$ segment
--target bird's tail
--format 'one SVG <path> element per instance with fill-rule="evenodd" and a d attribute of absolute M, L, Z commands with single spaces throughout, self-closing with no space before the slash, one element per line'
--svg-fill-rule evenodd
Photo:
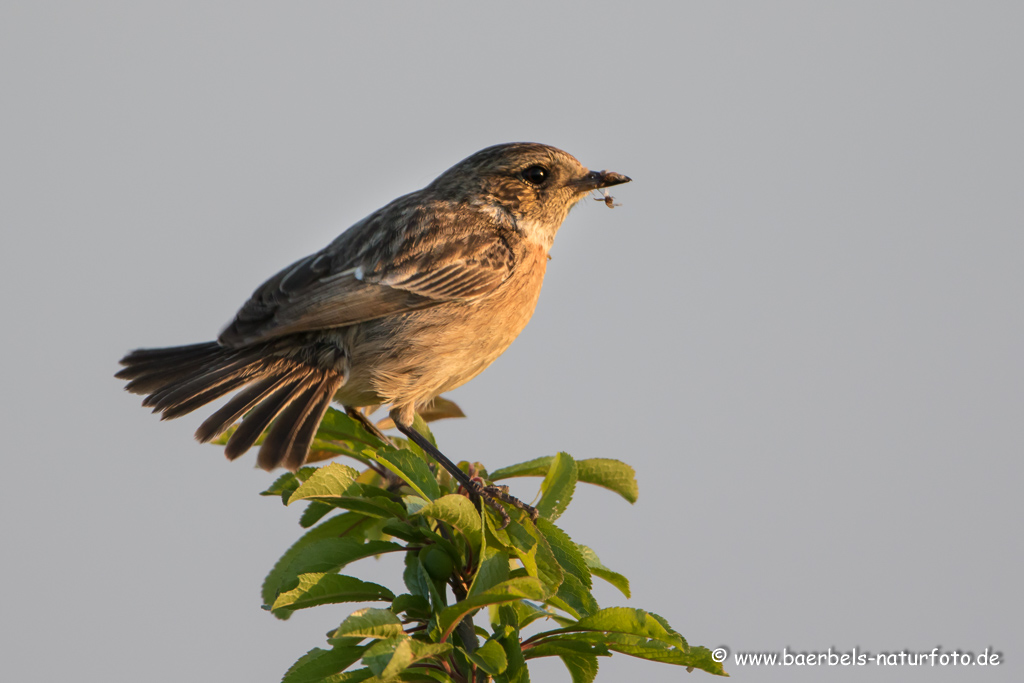
<path fill-rule="evenodd" d="M 316 368 L 287 358 L 268 356 L 263 348 L 230 349 L 213 342 L 183 346 L 132 351 L 120 361 L 124 368 L 115 376 L 129 381 L 126 390 L 146 396 L 142 404 L 161 414 L 161 419 L 172 419 L 188 413 L 237 389 L 244 388 L 202 423 L 195 437 L 205 443 L 218 436 L 244 415 L 244 420 L 227 442 L 224 455 L 233 460 L 246 452 L 273 421 L 273 425 L 261 446 L 256 463 L 267 471 L 282 465 L 294 472 L 304 463 L 311 442 L 333 396 L 344 381 L 344 375 L 334 371 Z"/>

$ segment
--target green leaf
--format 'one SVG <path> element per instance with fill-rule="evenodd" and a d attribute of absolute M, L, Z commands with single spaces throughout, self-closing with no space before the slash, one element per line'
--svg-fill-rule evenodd
<path fill-rule="evenodd" d="M 394 518 L 403 519 L 407 517 L 407 511 L 400 503 L 396 502 L 385 496 L 372 496 L 368 497 L 352 496 L 326 497 L 316 498 L 334 507 L 351 510 L 367 516 L 388 520 Z"/>
<path fill-rule="evenodd" d="M 416 414 L 427 423 L 441 419 L 452 418 L 460 418 L 466 416 L 459 406 L 450 400 L 442 396 L 438 396 L 428 405 L 421 408 Z M 382 431 L 393 429 L 395 425 L 392 419 L 389 417 L 377 421 L 376 426 Z"/>
<path fill-rule="evenodd" d="M 373 683 L 374 677 L 372 671 L 366 667 L 341 673 L 326 677 L 316 683 L 361 683 L 365 681 L 368 683 Z"/>
<path fill-rule="evenodd" d="M 319 468 L 306 466 L 293 473 L 289 472 L 280 476 L 264 491 L 259 494 L 263 496 L 280 496 L 283 504 L 287 504 L 291 495 L 301 484 L 312 476 Z"/>
<path fill-rule="evenodd" d="M 359 473 L 353 468 L 337 463 L 331 463 L 314 471 L 312 476 L 294 491 L 289 498 L 288 505 L 297 500 L 334 498 L 343 496 L 345 492 L 355 481 Z"/>
<path fill-rule="evenodd" d="M 578 620 L 574 625 L 550 631 L 534 636 L 536 640 L 544 636 L 560 633 L 594 631 L 642 636 L 646 638 L 652 638 L 683 649 L 688 647 L 684 639 L 667 625 L 664 619 L 640 609 L 623 607 L 610 607 Z"/>
<path fill-rule="evenodd" d="M 315 648 L 307 653 L 293 664 L 282 679 L 282 683 L 319 683 L 328 677 L 343 671 L 361 658 L 367 647 L 341 647 L 330 650 Z"/>
<path fill-rule="evenodd" d="M 417 596 L 429 601 L 431 597 L 433 586 L 429 576 L 419 560 L 416 553 L 408 552 L 405 558 L 405 568 L 403 574 L 403 580 L 411 595 Z"/>
<path fill-rule="evenodd" d="M 636 481 L 635 470 L 630 466 L 620 461 L 613 459 L 594 458 L 577 461 L 578 470 L 577 475 L 579 481 L 603 487 L 617 493 L 631 503 L 636 503 L 638 496 L 638 486 Z"/>
<path fill-rule="evenodd" d="M 391 611 L 397 614 L 404 613 L 411 618 L 420 618 L 429 619 L 431 615 L 429 602 L 423 596 L 407 594 L 402 594 L 393 599 Z"/>
<path fill-rule="evenodd" d="M 436 440 L 427 424 L 417 412 L 414 417 L 412 428 L 420 434 L 436 447 Z M 422 457 L 426 458 L 430 458 L 418 444 L 408 439 L 392 436 L 391 441 L 399 448 L 405 448 Z"/>
<path fill-rule="evenodd" d="M 728 676 L 723 667 L 722 663 L 715 660 L 710 649 L 700 646 L 694 646 L 689 649 L 688 663 L 680 663 L 685 666 L 696 668 L 715 675 Z"/>
<path fill-rule="evenodd" d="M 496 616 L 492 611 L 492 624 L 499 623 L 500 616 L 502 614 L 501 610 L 511 610 L 515 616 L 511 619 L 506 619 L 500 623 L 508 623 L 520 629 L 524 629 L 530 624 L 541 619 L 551 618 L 553 616 L 552 612 L 547 609 L 543 609 L 532 603 L 526 600 L 502 605 L 498 608 L 498 613 Z"/>
<path fill-rule="evenodd" d="M 362 424 L 351 418 L 343 412 L 333 408 L 329 408 L 322 421 L 315 436 L 316 439 L 327 440 L 357 441 L 374 448 L 383 448 L 386 444 L 366 429 Z"/>
<path fill-rule="evenodd" d="M 494 640 L 488 640 L 480 647 L 472 653 L 463 651 L 464 655 L 481 669 L 488 674 L 494 675 L 503 673 L 506 669 L 508 665 L 508 661 L 504 649 L 500 643 Z"/>
<path fill-rule="evenodd" d="M 414 493 L 401 496 L 402 504 L 410 515 L 418 513 L 422 508 L 426 506 L 430 501 Z"/>
<path fill-rule="evenodd" d="M 546 592 L 544 585 L 538 580 L 532 577 L 523 577 L 508 580 L 497 585 L 487 591 L 470 597 L 444 609 L 438 617 L 438 625 L 442 632 L 441 641 L 445 641 L 465 615 L 484 606 L 504 602 L 508 602 L 525 598 L 535 600 L 542 599 Z"/>
<path fill-rule="evenodd" d="M 505 581 L 509 578 L 509 554 L 502 550 L 488 546 L 484 551 L 469 591 L 470 596 L 484 592 Z"/>
<path fill-rule="evenodd" d="M 557 519 L 565 510 L 571 501 L 577 479 L 577 466 L 572 457 L 563 452 L 559 452 L 550 465 L 541 486 L 541 497 L 536 507 L 542 517 L 551 520 Z"/>
<path fill-rule="evenodd" d="M 726 675 L 721 663 L 715 662 L 711 655 L 711 651 L 703 647 L 686 647 L 680 648 L 656 639 L 647 639 L 641 636 L 619 633 L 588 633 L 586 634 L 576 634 L 576 638 L 602 643 L 610 650 L 653 661 L 681 666 L 697 668 L 716 675 Z"/>
<path fill-rule="evenodd" d="M 554 637 L 535 644 L 530 644 L 524 651 L 525 660 L 548 656 L 579 655 L 604 656 L 610 656 L 611 652 L 599 639 L 590 637 L 593 634 L 588 634 L 581 640 L 577 634 L 569 634 L 564 636 Z"/>
<path fill-rule="evenodd" d="M 467 497 L 450 493 L 431 502 L 420 510 L 417 515 L 431 518 L 447 523 L 455 530 L 463 535 L 470 544 L 474 554 L 478 554 L 482 543 L 482 519 L 481 514 Z"/>
<path fill-rule="evenodd" d="M 665 618 L 653 612 L 648 612 L 649 616 L 657 621 L 661 625 L 664 630 L 676 638 L 680 642 L 688 647 L 688 645 L 683 637 L 674 629 L 673 629 Z"/>
<path fill-rule="evenodd" d="M 529 575 L 539 578 L 545 585 L 548 590 L 548 594 L 554 594 L 562 581 L 563 571 L 555 556 L 547 540 L 535 525 L 531 523 L 525 524 L 514 522 L 504 530 L 499 530 L 495 537 L 497 538 L 504 534 L 510 551 L 520 560 Z"/>
<path fill-rule="evenodd" d="M 437 445 L 436 439 L 432 433 L 427 423 L 419 413 L 414 414 L 413 429 L 425 437 L 435 446 Z"/>
<path fill-rule="evenodd" d="M 371 646 L 363 656 L 363 661 L 377 677 L 384 681 L 393 679 L 415 662 L 444 655 L 452 649 L 451 643 L 426 643 L 414 640 L 407 636 L 403 636 L 379 641 Z"/>
<path fill-rule="evenodd" d="M 385 639 L 404 635 L 402 624 L 398 617 L 390 610 L 378 608 L 367 608 L 354 612 L 342 622 L 340 626 L 331 634 L 331 639 L 346 637 Z"/>
<path fill-rule="evenodd" d="M 306 463 L 316 463 L 332 459 L 340 455 L 351 457 L 366 465 L 371 460 L 360 452 L 368 446 L 359 442 L 334 440 L 314 439 L 311 443 L 306 459 Z"/>
<path fill-rule="evenodd" d="M 401 673 L 396 680 L 405 683 L 456 683 L 454 679 L 441 670 L 434 668 L 429 669 L 421 668 L 410 668 Z M 374 683 L 380 679 L 374 679 L 367 682 Z M 324 683 L 332 683 L 328 681 Z"/>
<path fill-rule="evenodd" d="M 429 501 L 435 500 L 442 495 L 436 477 L 423 458 L 408 450 L 379 450 L 374 456 L 374 459 L 397 475 L 420 496 Z"/>
<path fill-rule="evenodd" d="M 685 666 L 690 666 L 689 648 L 679 648 L 656 639 L 648 639 L 641 636 L 618 633 L 616 634 L 608 634 L 602 641 L 609 649 L 645 659 Z"/>
<path fill-rule="evenodd" d="M 520 631 L 519 620 L 519 611 L 515 608 L 520 605 L 531 604 L 528 601 L 522 600 L 514 602 L 493 605 L 488 608 L 491 613 L 491 624 L 496 637 L 507 635 L 513 630 Z"/>
<path fill-rule="evenodd" d="M 559 587 L 556 596 L 547 598 L 547 601 L 555 606 L 565 610 L 577 618 L 595 613 L 599 610 L 598 604 L 588 589 L 572 574 L 566 574 L 563 581 Z"/>
<path fill-rule="evenodd" d="M 459 406 L 449 399 L 442 396 L 436 397 L 426 406 L 419 412 L 424 421 L 429 423 L 440 419 L 465 417 L 465 414 Z"/>
<path fill-rule="evenodd" d="M 577 467 L 577 480 L 606 488 L 617 493 L 631 503 L 635 503 L 638 496 L 638 488 L 633 468 L 623 462 L 612 459 L 595 458 L 576 461 Z M 490 479 L 494 481 L 507 478 L 527 476 L 545 476 L 555 458 L 551 456 L 546 456 L 497 470 L 491 474 Z"/>
<path fill-rule="evenodd" d="M 352 562 L 384 553 L 405 550 L 402 545 L 390 542 L 378 541 L 363 542 L 348 538 L 331 537 L 309 543 L 292 555 L 287 565 L 275 567 L 275 577 L 277 584 L 274 588 L 273 595 L 265 596 L 267 603 L 273 601 L 279 592 L 286 588 L 291 589 L 291 585 L 300 574 L 313 573 L 328 573 L 335 572 Z M 268 578 L 264 585 L 265 592 L 270 588 Z"/>
<path fill-rule="evenodd" d="M 447 607 L 447 595 L 444 582 L 435 581 L 430 575 L 418 553 L 409 552 L 406 559 L 406 569 L 403 576 L 410 591 L 426 599 L 430 602 L 432 612 L 436 613 Z"/>
<path fill-rule="evenodd" d="M 286 609 L 291 610 L 302 609 L 318 605 L 348 602 L 383 601 L 390 601 L 394 599 L 393 593 L 385 587 L 372 583 L 362 581 L 353 577 L 335 574 L 307 573 L 299 575 L 297 587 L 278 596 L 271 607 L 272 610 Z"/>
<path fill-rule="evenodd" d="M 299 525 L 304 528 L 309 528 L 313 526 L 325 516 L 337 509 L 335 507 L 316 501 L 311 501 L 300 517 Z"/>
<path fill-rule="evenodd" d="M 489 476 L 492 481 L 508 478 L 528 476 L 545 476 L 555 456 L 542 456 L 542 457 L 507 467 L 498 469 Z"/>
<path fill-rule="evenodd" d="M 592 655 L 570 654 L 560 655 L 560 657 L 570 673 L 572 679 L 572 683 L 592 683 L 595 679 L 598 672 L 598 664 L 597 657 Z"/>
<path fill-rule="evenodd" d="M 294 581 L 298 573 L 291 569 L 293 563 L 306 547 L 325 539 L 338 539 L 342 537 L 358 542 L 362 542 L 365 523 L 369 521 L 366 517 L 355 513 L 346 513 L 328 519 L 305 534 L 285 552 L 268 574 L 261 589 L 263 604 L 271 604 L 287 582 Z M 291 614 L 286 612 L 274 615 L 286 619 Z"/>
<path fill-rule="evenodd" d="M 451 644 L 447 643 L 429 643 L 413 639 L 409 640 L 414 656 L 414 661 L 419 661 L 425 659 L 438 658 L 446 654 L 452 650 Z"/>
<path fill-rule="evenodd" d="M 629 582 L 626 577 L 609 569 L 603 565 L 594 551 L 589 547 L 582 545 L 576 545 L 585 561 L 587 566 L 592 574 L 601 578 L 608 582 L 620 590 L 627 598 L 631 597 Z"/>
<path fill-rule="evenodd" d="M 542 518 L 537 520 L 537 526 L 548 542 L 555 558 L 563 569 L 569 574 L 575 576 L 584 587 L 589 590 L 592 586 L 591 571 L 580 549 L 565 532 L 552 522 Z"/>
<path fill-rule="evenodd" d="M 381 529 L 383 533 L 406 541 L 412 543 L 420 544 L 425 542 L 430 539 L 433 532 L 429 532 L 422 527 L 413 525 L 403 521 L 395 519 L 391 519 L 386 522 Z"/>
<path fill-rule="evenodd" d="M 494 676 L 495 683 L 529 683 L 530 679 L 528 669 L 525 662 L 521 646 L 519 631 L 511 628 L 508 633 L 495 638 L 502 646 L 505 652 L 508 663 L 506 670 L 502 673 Z"/>

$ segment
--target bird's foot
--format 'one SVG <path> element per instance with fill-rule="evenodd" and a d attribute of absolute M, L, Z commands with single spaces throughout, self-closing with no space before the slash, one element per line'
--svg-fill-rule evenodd
<path fill-rule="evenodd" d="M 511 521 L 508 513 L 498 502 L 499 500 L 509 504 L 527 513 L 534 522 L 538 519 L 539 513 L 537 509 L 525 503 L 508 493 L 508 487 L 503 485 L 484 485 L 479 478 L 475 477 L 470 480 L 472 486 L 469 490 L 472 495 L 478 498 L 500 514 L 503 520 L 500 528 L 505 529 Z"/>

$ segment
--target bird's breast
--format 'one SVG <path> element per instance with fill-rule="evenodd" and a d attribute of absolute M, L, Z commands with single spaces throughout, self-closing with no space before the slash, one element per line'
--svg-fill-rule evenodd
<path fill-rule="evenodd" d="M 528 246 L 522 251 L 512 275 L 490 295 L 466 302 L 451 302 L 354 326 L 349 336 L 351 374 L 347 384 L 352 394 L 375 394 L 381 403 L 422 404 L 465 383 L 480 373 L 508 348 L 530 320 L 539 297 L 547 262 L 547 250 L 541 246 Z"/>

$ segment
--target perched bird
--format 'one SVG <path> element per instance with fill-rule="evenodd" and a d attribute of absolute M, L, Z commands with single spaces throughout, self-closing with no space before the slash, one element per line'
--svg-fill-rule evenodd
<path fill-rule="evenodd" d="M 535 309 L 554 236 L 571 208 L 590 192 L 631 181 L 629 177 L 608 171 L 590 171 L 565 151 L 537 143 L 509 143 L 486 148 L 459 162 L 421 190 L 400 197 L 352 226 L 325 248 L 290 265 L 258 288 L 215 342 L 134 351 L 123 357 L 117 377 L 129 380 L 126 390 L 147 396 L 143 402 L 166 419 L 179 417 L 235 390 L 241 390 L 197 428 L 196 439 L 207 443 L 245 416 L 224 449 L 229 460 L 244 454 L 270 426 L 258 453 L 257 465 L 268 470 L 282 465 L 292 471 L 302 466 L 322 417 L 332 399 L 375 432 L 358 407 L 389 403 L 395 427 L 431 454 L 467 489 L 494 505 L 495 492 L 471 480 L 412 427 L 415 411 L 442 393 L 466 383 L 490 365 L 522 331 Z"/>

